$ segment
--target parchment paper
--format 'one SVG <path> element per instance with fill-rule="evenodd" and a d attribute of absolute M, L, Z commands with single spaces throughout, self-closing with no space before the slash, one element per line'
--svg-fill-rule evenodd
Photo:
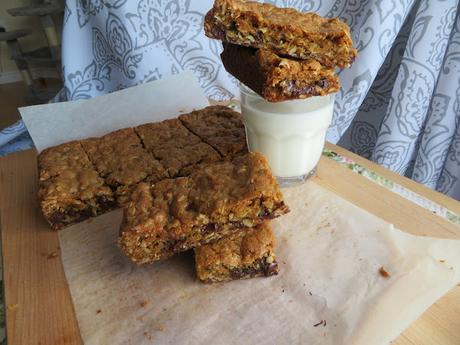
<path fill-rule="evenodd" d="M 87 100 L 81 100 L 61 103 L 47 104 L 19 108 L 21 116 L 31 136 L 35 146 L 39 152 L 48 147 L 63 143 L 68 141 L 95 136 L 99 136 L 118 129 L 161 120 L 174 117 L 180 112 L 187 112 L 207 106 L 208 102 L 195 77 L 189 71 L 181 74 L 129 88 Z"/>
<path fill-rule="evenodd" d="M 362 345 L 385 344 L 395 338 L 433 303 L 460 281 L 460 241 L 415 237 L 401 232 L 389 224 L 310 182 L 302 186 L 283 191 L 292 212 L 273 223 L 278 242 L 278 257 L 280 272 L 279 276 L 211 285 L 205 285 L 196 281 L 192 253 L 186 253 L 163 262 L 139 267 L 129 261 L 116 245 L 122 211 L 116 211 L 60 231 L 61 254 L 83 340 L 87 344 L 109 345 L 142 344 L 305 344 Z M 206 106 L 207 102 L 196 81 L 189 73 L 172 77 L 90 100 L 21 108 L 21 113 L 38 150 L 66 141 L 100 135 L 119 128 L 174 117 L 180 112 Z M 391 277 L 385 279 L 379 273 L 379 267 L 384 267 Z"/>
<path fill-rule="evenodd" d="M 278 276 L 208 286 L 195 280 L 193 256 L 187 253 L 167 261 L 140 267 L 133 264 L 121 253 L 116 243 L 121 212 L 116 212 L 99 218 L 89 224 L 81 224 L 60 232 L 61 253 L 82 336 L 86 344 L 281 344 L 298 344 L 363 345 L 386 344 L 395 338 L 427 308 L 460 281 L 460 241 L 416 237 L 394 229 L 391 225 L 310 182 L 299 188 L 284 190 L 286 200 L 292 209 L 291 213 L 273 222 L 278 244 L 277 250 L 280 272 Z M 390 275 L 389 279 L 382 277 L 378 272 L 382 265 Z M 322 319 L 326 322 L 316 327 Z"/>

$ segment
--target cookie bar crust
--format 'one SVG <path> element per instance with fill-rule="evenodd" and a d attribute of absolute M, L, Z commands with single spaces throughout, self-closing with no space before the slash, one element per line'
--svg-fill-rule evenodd
<path fill-rule="evenodd" d="M 147 124 L 136 127 L 135 130 L 141 139 L 146 149 L 152 153 L 155 158 L 159 161 L 169 174 L 169 177 L 186 176 L 189 171 L 193 171 L 198 164 L 215 162 L 221 159 L 220 154 L 209 145 L 205 143 L 197 136 L 184 127 L 180 120 L 176 119 L 172 119 L 156 123 Z"/>
<path fill-rule="evenodd" d="M 141 182 L 131 195 L 131 199 L 124 209 L 123 222 L 120 231 L 119 244 L 123 251 L 131 260 L 140 264 L 164 259 L 178 253 L 219 239 L 248 227 L 256 226 L 266 220 L 277 217 L 289 211 L 283 200 L 282 194 L 264 156 L 258 153 L 249 153 L 234 160 L 210 164 L 186 177 L 164 180 L 152 186 Z"/>
<path fill-rule="evenodd" d="M 47 220 L 53 229 L 58 230 L 67 226 L 104 213 L 113 209 L 116 207 L 115 199 L 111 190 L 99 176 L 95 169 L 68 169 L 63 171 L 57 176 L 40 182 L 38 195 L 42 211 L 46 220 Z"/>
<path fill-rule="evenodd" d="M 208 283 L 219 282 L 263 276 L 270 276 L 278 274 L 278 265 L 275 259 L 275 238 L 269 222 L 265 222 L 260 225 L 253 228 L 248 228 L 209 244 L 194 248 L 195 256 L 196 271 L 199 280 Z"/>
<path fill-rule="evenodd" d="M 148 178 L 150 181 L 155 182 L 168 177 L 166 172 L 162 165 L 143 147 L 141 141 L 132 128 L 125 128 L 110 133 L 100 138 L 90 138 L 82 141 L 83 147 L 102 178 L 114 189 L 120 188 L 126 190 L 124 187 L 133 185 Z"/>
<path fill-rule="evenodd" d="M 45 149 L 39 155 L 37 159 L 39 174 L 39 181 L 44 181 L 59 175 L 64 171 L 71 170 L 92 169 L 93 167 L 80 142 L 81 141 L 73 141 Z"/>
<path fill-rule="evenodd" d="M 178 116 L 183 125 L 220 153 L 226 159 L 231 159 L 237 155 L 247 153 L 247 146 L 244 126 L 240 114 L 225 106 L 208 106 L 208 107 Z"/>
<path fill-rule="evenodd" d="M 269 4 L 238 0 L 216 0 L 212 9 L 206 14 L 204 26 L 205 34 L 209 37 L 240 45 L 271 50 L 278 54 L 304 59 L 316 59 L 324 65 L 331 66 L 347 67 L 352 64 L 357 54 L 357 50 L 353 46 L 349 27 L 338 18 L 328 19 L 313 13 L 303 13 L 291 8 L 279 8 Z"/>
<path fill-rule="evenodd" d="M 255 49 L 226 43 L 221 56 L 225 69 L 244 84 L 270 102 L 276 102 L 293 99 L 302 99 L 314 96 L 323 96 L 338 91 L 340 87 L 339 79 L 335 73 L 335 69 L 322 66 L 318 61 L 310 59 L 306 60 L 290 59 L 281 57 L 268 50 L 262 49 Z M 243 65 L 241 61 L 245 62 Z"/>

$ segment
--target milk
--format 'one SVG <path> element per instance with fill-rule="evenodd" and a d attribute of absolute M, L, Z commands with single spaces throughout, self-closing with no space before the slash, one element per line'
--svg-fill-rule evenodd
<path fill-rule="evenodd" d="M 316 166 L 321 156 L 325 141 L 325 136 L 332 119 L 334 99 L 332 95 L 311 98 L 300 100 L 287 101 L 272 103 L 265 100 L 244 86 L 241 86 L 241 104 L 243 119 L 245 125 L 247 140 L 250 151 L 257 151 L 263 153 L 268 159 L 272 171 L 283 185 L 304 181 L 313 174 Z"/>

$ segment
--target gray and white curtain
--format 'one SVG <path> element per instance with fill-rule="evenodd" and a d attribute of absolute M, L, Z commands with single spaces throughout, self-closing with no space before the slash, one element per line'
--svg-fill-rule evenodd
<path fill-rule="evenodd" d="M 342 89 L 336 96 L 335 114 L 327 139 L 428 186 L 460 199 L 460 12 L 458 0 L 272 0 L 268 1 L 282 7 L 293 7 L 303 11 L 314 11 L 326 17 L 339 17 L 349 24 L 359 55 L 354 65 L 340 73 Z M 212 0 L 67 0 L 64 21 L 63 44 L 63 72 L 66 87 L 57 98 L 61 100 L 85 99 L 188 70 L 195 74 L 208 97 L 215 99 L 227 99 L 238 96 L 235 80 L 227 74 L 221 65 L 219 55 L 221 48 L 219 42 L 207 39 L 204 35 L 202 27 L 205 12 L 212 6 Z"/>

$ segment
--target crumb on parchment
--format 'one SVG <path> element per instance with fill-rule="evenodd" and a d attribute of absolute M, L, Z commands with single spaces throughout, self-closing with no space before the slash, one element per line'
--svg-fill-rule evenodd
<path fill-rule="evenodd" d="M 382 266 L 379 269 L 379 273 L 382 277 L 387 279 L 388 278 L 391 276 L 387 270 Z"/>
<path fill-rule="evenodd" d="M 140 302 L 140 306 L 142 307 L 146 307 L 149 303 L 149 301 L 147 300 L 142 300 L 144 301 Z"/>
<path fill-rule="evenodd" d="M 327 324 L 326 320 L 319 320 L 321 321 L 313 325 L 313 327 L 317 327 L 321 325 L 322 325 L 324 328 Z"/>

